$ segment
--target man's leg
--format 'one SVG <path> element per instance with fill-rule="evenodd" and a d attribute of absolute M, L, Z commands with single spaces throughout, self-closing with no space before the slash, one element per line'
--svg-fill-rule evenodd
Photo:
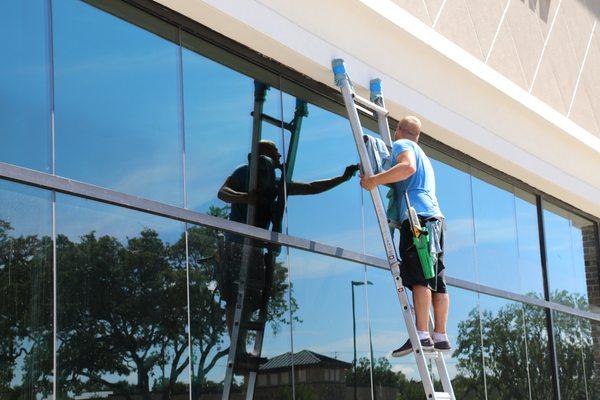
<path fill-rule="evenodd" d="M 449 308 L 449 297 L 448 293 L 433 293 L 433 298 L 434 320 L 435 321 L 434 332 L 444 334 L 446 333 L 446 327 Z"/>
<path fill-rule="evenodd" d="M 418 285 L 413 285 L 412 289 L 413 295 L 413 302 L 415 311 L 416 323 L 417 330 L 424 332 L 428 331 L 429 312 L 432 300 L 432 294 L 430 289 L 424 286 Z"/>
<path fill-rule="evenodd" d="M 415 313 L 415 323 L 419 340 L 420 340 L 422 348 L 427 351 L 433 349 L 434 343 L 431 338 L 428 328 L 429 314 L 432 298 L 431 290 L 425 286 L 413 284 L 411 288 L 413 295 L 413 302 Z M 413 351 L 413 346 L 409 338 L 400 348 L 398 348 L 392 352 L 392 356 L 399 357 L 409 354 Z"/>
<path fill-rule="evenodd" d="M 434 343 L 434 349 L 441 351 L 451 351 L 451 346 L 446 331 L 446 326 L 449 307 L 449 297 L 448 293 L 434 293 L 433 298 L 434 318 L 435 324 L 432 336 Z"/>

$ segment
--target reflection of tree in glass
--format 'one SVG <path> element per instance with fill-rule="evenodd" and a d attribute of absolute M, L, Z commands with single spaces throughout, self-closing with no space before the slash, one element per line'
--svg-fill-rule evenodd
<path fill-rule="evenodd" d="M 214 285 L 213 281 L 221 262 L 218 247 L 218 241 L 223 240 L 216 229 L 204 227 L 188 227 L 188 232 L 190 276 L 190 300 L 192 307 L 191 317 L 192 323 L 191 337 L 193 349 L 192 375 L 193 379 L 193 398 L 197 399 L 203 393 L 220 393 L 223 388 L 222 383 L 216 383 L 208 380 L 207 375 L 219 361 L 227 356 L 229 351 L 228 347 L 223 349 L 224 339 L 228 339 L 224 308 L 219 296 L 219 288 Z M 274 271 L 267 311 L 267 320 L 274 334 L 278 334 L 281 324 L 287 323 L 288 308 L 285 294 L 287 289 L 287 271 L 281 263 L 275 263 Z M 209 214 L 223 218 L 227 218 L 228 206 L 222 208 L 216 207 L 210 207 Z M 293 297 L 291 305 L 294 313 L 297 309 L 296 302 Z"/>
<path fill-rule="evenodd" d="M 84 235 L 77 244 L 63 235 L 57 237 L 58 292 L 59 388 L 64 393 L 103 389 L 121 393 L 127 398 L 134 393 L 142 395 L 144 399 L 149 399 L 151 376 L 166 367 L 169 374 L 163 397 L 168 399 L 178 377 L 188 364 L 185 328 L 187 324 L 186 299 L 186 281 L 185 256 L 177 255 L 176 248 L 162 242 L 155 230 L 143 229 L 138 237 L 130 238 L 123 244 L 116 238 L 108 236 L 96 237 L 94 232 Z M 135 373 L 135 385 L 128 384 L 126 380 L 114 383 L 107 374 L 124 376 L 129 381 Z"/>
<path fill-rule="evenodd" d="M 528 366 L 533 399 L 547 399 L 553 396 L 545 309 L 533 306 L 511 303 L 501 308 L 495 313 L 485 310 L 481 314 L 482 335 L 480 338 L 479 314 L 476 308 L 471 311 L 467 320 L 461 321 L 458 326 L 457 348 L 453 355 L 458 358 L 458 376 L 453 380 L 455 392 L 459 398 L 478 398 L 484 392 L 483 381 L 483 361 L 481 355 L 481 343 L 485 356 L 485 368 L 488 396 L 503 399 L 517 399 L 528 396 L 528 385 L 526 373 Z M 586 353 L 585 367 L 588 383 L 592 378 L 591 335 L 582 335 L 576 319 L 566 314 L 555 315 L 554 324 L 558 360 L 561 377 L 561 392 L 568 393 L 570 399 L 585 398 L 585 386 L 582 379 L 574 378 L 583 373 L 582 352 Z M 584 300 L 582 296 L 574 296 L 565 291 L 555 293 L 554 298 L 572 306 Z M 528 363 L 525 351 L 523 321 L 525 322 Z"/>
<path fill-rule="evenodd" d="M 560 380 L 561 398 L 566 400 L 597 398 L 593 396 L 586 397 L 586 386 L 589 394 L 594 390 L 594 386 L 598 384 L 599 377 L 594 369 L 594 360 L 591 327 L 590 321 L 564 313 L 553 312 L 554 320 L 555 338 Z M 555 292 L 553 300 L 571 307 L 582 309 L 587 306 L 587 298 L 579 293 L 574 294 L 565 290 Z"/>
<path fill-rule="evenodd" d="M 48 237 L 39 238 L 35 235 L 14 237 L 10 236 L 11 225 L 4 221 L 0 221 L 0 398 L 8 400 L 25 398 L 32 393 L 45 397 L 50 396 L 52 392 L 52 265 L 52 240 Z M 17 371 L 17 365 L 22 369 Z"/>
<path fill-rule="evenodd" d="M 150 399 L 151 393 L 160 394 L 162 399 L 171 399 L 174 394 L 187 392 L 187 374 L 182 374 L 189 364 L 187 326 L 187 280 L 185 234 L 173 245 L 163 242 L 156 231 L 144 228 L 137 237 L 129 238 L 123 243 L 111 236 L 98 236 L 92 231 L 74 242 L 64 235 L 57 236 L 58 300 L 58 324 L 59 398 L 68 398 L 77 393 L 108 390 L 126 399 Z M 19 393 L 24 390 L 44 396 L 51 395 L 52 357 L 52 301 L 40 301 L 52 295 L 52 242 L 50 238 L 33 236 L 14 238 L 7 236 L 11 226 L 4 222 L 0 222 L 0 399 L 21 398 Z M 218 390 L 221 384 L 207 381 L 206 376 L 228 351 L 218 349 L 226 333 L 224 314 L 218 294 L 210 285 L 215 264 L 211 261 L 216 247 L 214 230 L 193 226 L 189 231 L 192 341 L 194 348 L 192 371 L 196 398 L 211 388 Z M 273 301 L 269 309 L 269 319 L 277 327 L 285 320 L 286 306 L 284 299 L 286 272 L 279 264 L 274 284 Z M 26 384 L 27 388 L 9 388 L 16 375 Z"/>

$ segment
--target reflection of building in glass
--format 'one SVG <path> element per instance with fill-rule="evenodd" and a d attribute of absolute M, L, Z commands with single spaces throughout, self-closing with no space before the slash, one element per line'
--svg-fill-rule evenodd
<path fill-rule="evenodd" d="M 423 120 L 422 146 L 434 165 L 438 198 L 448 225 L 445 258 L 452 306 L 448 332 L 455 349 L 447 358 L 456 395 L 462 399 L 600 399 L 600 296 L 598 142 L 600 136 L 599 13 L 594 1 L 368 1 L 344 0 L 289 2 L 264 1 L 34 0 L 0 2 L 0 379 L 0 400 L 30 399 L 209 400 L 222 399 L 231 344 L 232 312 L 239 302 L 241 249 L 247 237 L 256 251 L 248 252 L 249 281 L 231 388 L 231 399 L 244 399 L 253 373 L 257 375 L 255 398 L 291 399 L 352 398 L 368 399 L 423 399 L 413 358 L 389 356 L 406 338 L 370 203 L 350 171 L 341 179 L 344 168 L 357 163 L 356 151 L 339 92 L 333 86 L 329 58 L 344 57 L 362 95 L 370 78 L 381 77 L 392 129 L 400 117 L 413 113 Z M 282 164 L 263 169 L 262 181 L 277 182 L 269 196 L 244 192 L 246 184 L 232 185 L 233 195 L 256 201 L 262 223 L 246 225 L 243 202 L 223 202 L 217 193 L 233 171 L 247 164 L 257 139 L 274 143 Z M 375 120 L 360 114 L 366 132 L 375 131 Z M 260 359 L 253 345 L 262 334 Z M 267 93 L 257 102 L 257 86 Z M 335 176 L 339 185 L 322 182 Z"/>
<path fill-rule="evenodd" d="M 297 389 L 305 393 L 312 393 L 314 399 L 344 399 L 346 394 L 346 374 L 353 364 L 310 351 L 304 350 L 293 354 L 293 361 L 291 353 L 287 353 L 273 357 L 261 365 L 258 376 L 255 399 L 271 399 L 280 391 L 281 387 L 289 387 L 291 383 L 291 368 L 293 362 Z"/>

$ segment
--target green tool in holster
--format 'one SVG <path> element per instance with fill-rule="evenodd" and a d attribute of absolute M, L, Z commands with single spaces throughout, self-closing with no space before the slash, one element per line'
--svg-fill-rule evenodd
<path fill-rule="evenodd" d="M 429 232 L 426 227 L 422 227 L 415 209 L 411 207 L 407 192 L 405 192 L 405 200 L 407 205 L 408 215 L 411 231 L 413 235 L 413 243 L 417 251 L 418 256 L 423 272 L 425 278 L 428 279 L 435 277 L 434 265 L 430 251 L 430 241 Z"/>

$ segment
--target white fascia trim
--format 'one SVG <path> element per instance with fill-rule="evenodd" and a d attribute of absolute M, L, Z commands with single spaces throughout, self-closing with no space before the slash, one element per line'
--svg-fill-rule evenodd
<path fill-rule="evenodd" d="M 600 139 L 534 96 L 463 49 L 412 15 L 390 0 L 358 0 L 362 3 L 383 17 L 419 40 L 425 43 L 438 52 L 529 109 L 570 135 L 600 153 Z"/>

